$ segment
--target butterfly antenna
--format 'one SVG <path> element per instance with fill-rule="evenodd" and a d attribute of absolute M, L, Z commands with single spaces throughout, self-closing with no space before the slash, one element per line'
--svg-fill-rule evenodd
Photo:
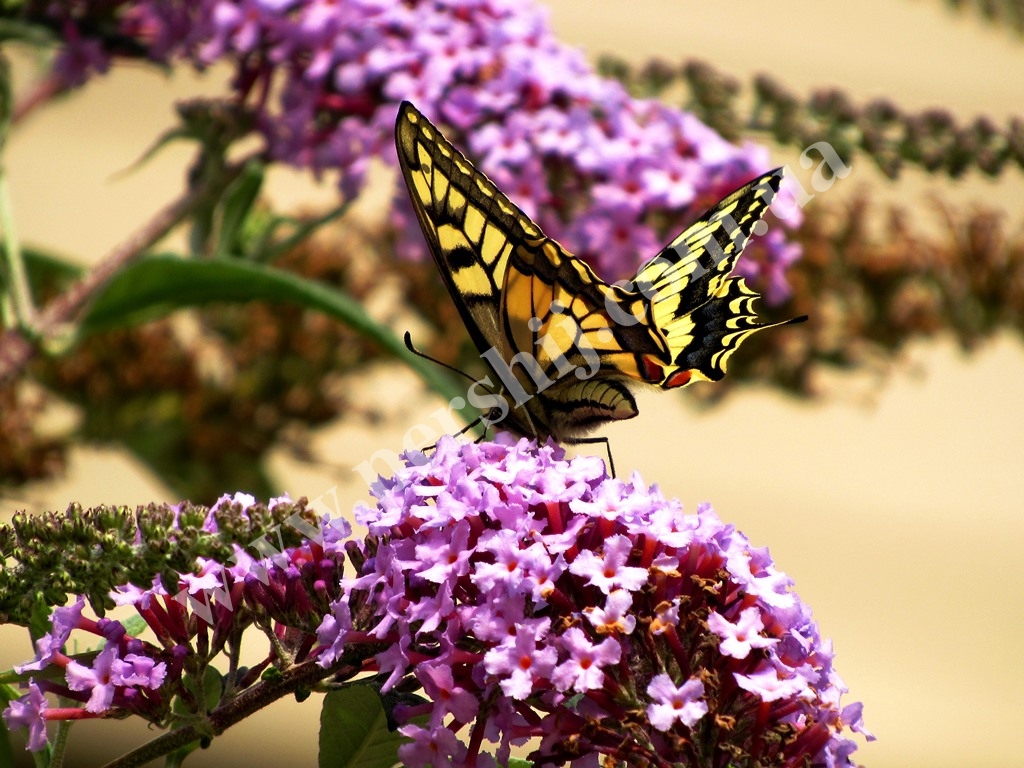
<path fill-rule="evenodd" d="M 404 335 L 404 341 L 405 345 L 410 352 L 418 356 L 464 377 L 470 381 L 476 383 L 475 379 L 467 373 L 450 365 L 436 359 L 419 350 L 412 344 L 410 331 L 406 331 Z"/>
<path fill-rule="evenodd" d="M 411 334 L 407 330 L 404 335 L 404 341 L 405 345 L 410 352 L 420 357 L 436 364 L 455 373 L 463 376 L 472 382 L 477 383 L 475 379 L 463 371 L 436 359 L 415 348 L 411 340 Z M 462 435 L 474 428 L 482 422 L 484 416 L 478 416 L 477 418 L 458 431 L 450 436 L 457 437 Z M 420 450 L 430 450 L 436 448 L 436 443 L 425 447 Z"/>

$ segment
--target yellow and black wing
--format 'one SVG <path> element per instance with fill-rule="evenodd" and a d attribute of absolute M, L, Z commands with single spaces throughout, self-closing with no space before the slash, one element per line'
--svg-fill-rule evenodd
<path fill-rule="evenodd" d="M 396 124 L 396 143 L 400 165 L 416 214 L 440 273 L 476 345 L 482 351 L 494 346 L 506 354 L 508 341 L 503 330 L 500 297 L 511 253 L 517 244 L 543 237 L 540 229 L 514 206 L 489 180 L 469 163 L 414 106 L 405 101 L 401 106 Z"/>
<path fill-rule="evenodd" d="M 765 175 L 728 196 L 637 271 L 633 290 L 607 284 L 542 231 L 441 135 L 440 131 L 408 102 L 401 104 L 396 125 L 396 142 L 400 166 L 418 219 L 440 273 L 478 349 L 497 376 L 510 412 L 504 426 L 527 436 L 564 438 L 574 436 L 604 422 L 634 417 L 638 411 L 628 386 L 640 382 L 675 388 L 698 379 L 720 380 L 730 355 L 747 335 L 770 326 L 758 324 L 751 304 L 759 296 L 730 274 L 742 249 L 779 188 L 781 169 Z"/>
<path fill-rule="evenodd" d="M 680 387 L 697 380 L 718 381 L 725 375 L 728 359 L 744 339 L 759 330 L 806 319 L 802 318 L 761 325 L 752 306 L 760 295 L 747 287 L 743 278 L 730 275 L 739 256 L 778 192 L 783 176 L 783 169 L 779 168 L 756 179 L 730 194 L 708 211 L 638 271 L 633 283 L 650 299 L 653 321 L 671 351 L 671 364 L 665 368 L 660 384 L 664 388 Z"/>
<path fill-rule="evenodd" d="M 396 124 L 396 141 L 400 165 L 418 219 L 440 273 L 478 349 L 493 368 L 507 366 L 527 397 L 516 397 L 513 410 L 523 409 L 506 425 L 527 435 L 565 437 L 600 422 L 636 416 L 636 404 L 622 380 L 628 378 L 654 382 L 662 366 L 671 362 L 668 346 L 649 323 L 650 305 L 641 294 L 605 284 L 582 262 L 549 238 L 457 150 L 410 103 L 402 103 Z M 642 315 L 646 322 L 624 325 L 613 321 L 613 315 Z M 512 388 L 498 371 L 506 390 Z"/>

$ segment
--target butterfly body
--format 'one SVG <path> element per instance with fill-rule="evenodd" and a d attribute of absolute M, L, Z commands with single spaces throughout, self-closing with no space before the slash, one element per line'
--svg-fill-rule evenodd
<path fill-rule="evenodd" d="M 748 236 L 777 191 L 782 170 L 767 174 L 733 193 L 639 269 L 630 287 L 605 283 L 583 262 L 546 235 L 459 152 L 408 101 L 401 106 L 395 128 L 400 166 L 418 219 L 443 280 L 491 374 L 469 390 L 469 402 L 487 412 L 484 421 L 528 437 L 573 440 L 606 422 L 631 418 L 639 412 L 629 388 L 643 383 L 672 389 L 698 379 L 717 380 L 724 376 L 727 358 L 747 335 L 770 326 L 758 324 L 751 305 L 758 295 L 730 273 Z"/>

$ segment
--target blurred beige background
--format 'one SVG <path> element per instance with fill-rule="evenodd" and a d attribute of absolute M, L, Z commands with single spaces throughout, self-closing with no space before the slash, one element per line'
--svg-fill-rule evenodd
<path fill-rule="evenodd" d="M 1024 547 L 1024 394 L 1024 349 L 1019 338 L 1005 336 L 964 357 L 946 339 L 913 346 L 884 381 L 860 374 L 827 377 L 829 398 L 811 405 L 754 387 L 705 412 L 688 406 L 686 393 L 645 397 L 638 419 L 608 429 L 621 475 L 636 470 L 693 510 L 702 499 L 773 554 L 836 647 L 838 667 L 879 740 L 858 751 L 859 762 L 876 767 L 1024 766 L 1018 730 L 1024 711 L 1024 571 L 1018 562 Z M 1024 116 L 1024 39 L 944 11 L 939 0 L 781 3 L 557 0 L 551 4 L 553 23 L 564 41 L 585 47 L 590 55 L 611 51 L 633 60 L 701 58 L 736 76 L 768 71 L 797 92 L 820 86 L 839 86 L 860 102 L 884 95 L 906 109 L 945 106 L 959 118 Z M 172 77 L 137 66 L 98 80 L 70 99 L 35 115 L 15 134 L 6 158 L 22 238 L 88 260 L 98 259 L 179 192 L 187 150 L 173 147 L 143 169 L 115 180 L 171 122 L 174 99 L 218 91 L 222 74 Z M 294 495 L 315 497 L 338 484 L 345 508 L 366 495 L 352 468 L 376 447 L 400 448 L 403 432 L 439 407 L 406 372 L 386 367 L 351 385 L 385 405 L 392 418 L 382 429 L 344 422 L 317 436 L 317 453 L 337 468 L 309 468 L 281 454 L 272 463 L 279 485 Z M 194 766 L 315 765 L 318 713 L 316 697 L 301 706 L 287 703 L 265 710 L 189 761 Z M 2 510 L 64 508 L 69 501 L 137 504 L 168 497 L 157 481 L 122 453 L 100 448 L 73 453 L 67 479 L 27 488 L 21 498 L 2 500 Z M 861 185 L 878 197 L 917 207 L 922 229 L 935 224 L 924 202 L 931 191 L 965 206 L 975 202 L 1001 206 L 1018 222 L 1024 200 L 1024 174 L 1011 168 L 996 182 L 973 175 L 956 183 L 912 171 L 895 184 L 885 182 L 862 158 L 849 178 L 826 194 L 842 196 Z M 85 723 L 73 729 L 72 742 L 96 747 L 86 764 L 100 764 L 148 736 L 121 723 Z M 281 172 L 271 193 L 281 205 L 300 206 L 331 199 L 333 190 Z M 0 631 L 3 666 L 31 655 L 21 633 Z M 795 152 L 775 152 L 775 160 L 794 164 Z"/>

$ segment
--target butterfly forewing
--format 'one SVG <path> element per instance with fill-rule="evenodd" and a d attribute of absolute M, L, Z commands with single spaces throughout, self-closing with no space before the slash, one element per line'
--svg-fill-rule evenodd
<path fill-rule="evenodd" d="M 774 198 L 781 182 L 783 170 L 779 168 L 758 178 L 732 193 L 714 206 L 638 271 L 634 281 L 652 301 L 654 322 L 661 327 L 675 316 L 694 309 L 715 295 L 732 271 L 755 226 L 761 219 Z"/>
<path fill-rule="evenodd" d="M 476 345 L 481 351 L 494 347 L 503 353 L 508 352 L 508 343 L 503 334 L 498 301 L 513 243 L 542 236 L 538 227 L 520 211 L 482 174 L 477 171 L 412 105 L 404 103 L 396 124 L 396 142 L 400 164 L 418 219 L 438 268 Z"/>

